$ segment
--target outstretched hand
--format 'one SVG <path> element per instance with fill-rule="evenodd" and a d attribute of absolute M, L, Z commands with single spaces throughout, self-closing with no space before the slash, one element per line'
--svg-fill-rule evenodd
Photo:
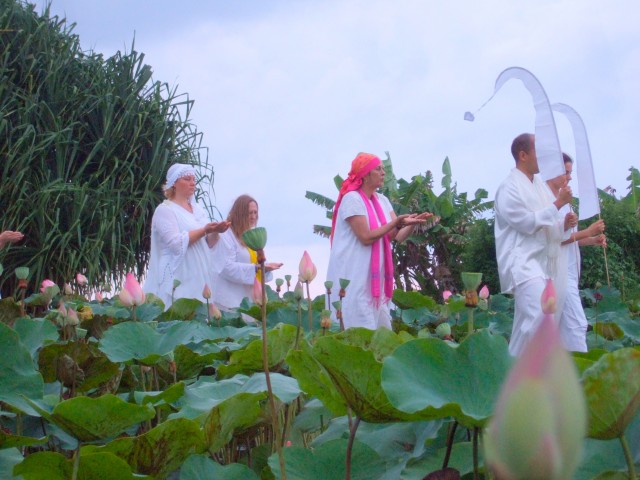
<path fill-rule="evenodd" d="M 20 241 L 24 238 L 24 234 L 18 231 L 5 230 L 0 233 L 0 248 L 4 246 L 9 243 L 15 243 Z"/>
<path fill-rule="evenodd" d="M 231 222 L 226 220 L 219 222 L 211 222 L 205 225 L 205 234 L 216 233 L 222 233 L 226 231 L 230 226 Z"/>
<path fill-rule="evenodd" d="M 283 266 L 283 263 L 272 262 L 268 263 L 264 263 L 265 271 L 268 272 L 279 269 L 280 268 Z"/>
<path fill-rule="evenodd" d="M 404 214 L 398 216 L 398 223 L 401 227 L 415 225 L 425 223 L 429 218 L 433 217 L 433 214 L 429 212 L 424 212 L 419 214 Z"/>

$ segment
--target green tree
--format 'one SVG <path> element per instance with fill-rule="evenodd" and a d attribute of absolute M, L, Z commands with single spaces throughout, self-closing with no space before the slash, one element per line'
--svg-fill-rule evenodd
<path fill-rule="evenodd" d="M 8 273 L 18 266 L 30 266 L 32 283 L 47 277 L 59 283 L 71 280 L 77 272 L 83 272 L 93 284 L 118 282 L 126 271 L 144 272 L 149 258 L 151 216 L 161 197 L 160 187 L 168 166 L 176 161 L 201 165 L 202 180 L 212 181 L 212 170 L 200 154 L 201 135 L 188 120 L 193 101 L 166 84 L 153 80 L 151 67 L 143 63 L 143 56 L 132 48 L 130 53 L 117 53 L 109 58 L 81 50 L 78 38 L 61 18 L 50 16 L 48 7 L 39 15 L 33 5 L 16 0 L 0 0 L 0 165 L 3 180 L 0 185 L 0 205 L 3 229 L 20 230 L 27 236 L 23 244 L 0 251 L 0 261 Z M 2 291 L 5 296 L 14 284 L 9 274 L 2 278 Z"/>

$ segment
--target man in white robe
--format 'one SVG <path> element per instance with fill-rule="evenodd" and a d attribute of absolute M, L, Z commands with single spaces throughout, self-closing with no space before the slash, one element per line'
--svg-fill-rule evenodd
<path fill-rule="evenodd" d="M 514 324 L 508 351 L 515 356 L 520 354 L 542 321 L 541 296 L 547 280 L 553 277 L 556 272 L 565 223 L 559 212 L 560 208 L 571 201 L 572 193 L 569 187 L 561 188 L 555 200 L 545 182 L 536 175 L 539 171 L 535 149 L 534 134 L 524 133 L 514 139 L 511 149 L 516 165 L 498 188 L 495 199 L 495 234 L 497 259 L 502 293 L 513 294 L 515 302 Z M 562 290 L 563 285 L 556 285 L 557 290 Z"/>

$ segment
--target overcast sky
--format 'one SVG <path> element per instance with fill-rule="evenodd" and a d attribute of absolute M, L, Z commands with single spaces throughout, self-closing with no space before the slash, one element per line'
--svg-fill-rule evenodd
<path fill-rule="evenodd" d="M 472 123 L 463 121 L 464 111 L 474 111 L 491 96 L 497 75 L 511 65 L 529 69 L 541 82 L 551 102 L 567 103 L 581 115 L 589 136 L 597 187 L 612 186 L 625 195 L 630 166 L 640 167 L 637 156 L 640 103 L 640 3 L 635 0 L 603 2 L 599 0 L 451 0 L 207 0 L 52 0 L 51 11 L 75 24 L 83 48 L 108 55 L 131 49 L 132 40 L 154 72 L 154 79 L 168 83 L 195 100 L 192 121 L 203 134 L 215 175 L 216 204 L 224 216 L 238 194 L 249 193 L 260 203 L 260 224 L 268 229 L 267 260 L 286 262 L 281 272 L 297 275 L 298 261 L 307 248 L 319 268 L 316 293 L 322 288 L 329 251 L 328 241 L 312 234 L 313 223 L 327 223 L 322 209 L 303 197 L 308 189 L 335 198 L 334 175 L 347 175 L 351 161 L 359 151 L 391 155 L 396 176 L 406 179 L 431 169 L 438 194 L 442 162 L 448 155 L 459 192 L 475 192 L 479 187 L 489 191 L 490 198 L 513 164 L 508 147 L 518 133 L 534 130 L 534 110 L 530 95 L 521 82 L 510 80 Z M 557 118 L 562 149 L 572 154 L 574 149 L 570 127 L 564 117 Z"/>

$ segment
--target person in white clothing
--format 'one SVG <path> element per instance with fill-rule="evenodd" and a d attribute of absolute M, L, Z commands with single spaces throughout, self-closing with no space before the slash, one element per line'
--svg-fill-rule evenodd
<path fill-rule="evenodd" d="M 205 284 L 215 289 L 213 276 L 210 269 L 211 249 L 216 242 L 218 234 L 226 231 L 229 226 L 229 222 L 211 222 L 204 210 L 194 202 L 194 194 L 196 186 L 195 171 L 193 166 L 185 164 L 174 164 L 168 170 L 166 184 L 162 187 L 166 200 L 157 207 L 152 219 L 151 248 L 149 266 L 143 289 L 159 297 L 164 303 L 166 309 L 170 308 L 173 300 L 180 298 L 194 298 L 205 301 L 202 295 Z M 178 280 L 180 283 L 174 291 L 174 280 Z"/>
<path fill-rule="evenodd" d="M 257 200 L 248 195 L 241 195 L 234 202 L 228 216 L 231 228 L 226 232 L 220 235 L 220 238 L 214 249 L 213 264 L 216 275 L 216 286 L 213 292 L 213 299 L 220 309 L 227 310 L 238 308 L 245 297 L 250 297 L 254 283 L 259 274 L 259 266 L 257 262 L 257 253 L 245 245 L 242 236 L 246 231 L 257 226 L 259 215 Z M 265 263 L 266 281 L 270 281 L 273 277 L 271 272 L 281 267 L 282 263 L 269 262 Z"/>
<path fill-rule="evenodd" d="M 392 240 L 403 241 L 410 235 L 416 225 L 425 222 L 431 213 L 396 215 L 388 199 L 375 191 L 384 185 L 385 171 L 380 159 L 374 155 L 360 152 L 353 161 L 348 178 L 343 183 L 333 213 L 331 240 L 332 244 L 327 275 L 327 279 L 338 285 L 341 278 L 350 280 L 342 305 L 342 312 L 345 328 L 364 327 L 372 330 L 382 327 L 391 329 L 391 319 L 389 311 L 389 302 L 393 293 L 393 262 L 390 244 Z"/>
<path fill-rule="evenodd" d="M 561 312 L 559 325 L 562 342 L 568 351 L 587 352 L 586 335 L 588 324 L 580 298 L 578 286 L 580 273 L 580 252 L 578 247 L 590 245 L 597 246 L 606 246 L 606 238 L 604 234 L 605 225 L 603 220 L 599 219 L 582 230 L 570 230 L 568 236 L 562 243 L 562 253 L 567 256 L 567 285 L 564 305 Z M 557 197 L 558 191 L 571 180 L 571 176 L 573 169 L 573 161 L 569 155 L 562 153 L 565 167 L 565 174 L 547 181 L 552 193 Z M 561 212 L 570 213 L 570 205 L 568 204 L 562 207 Z"/>
<path fill-rule="evenodd" d="M 569 187 L 560 188 L 555 200 L 545 182 L 536 175 L 539 171 L 533 134 L 524 133 L 514 139 L 511 149 L 516 165 L 498 188 L 495 198 L 495 226 L 496 254 L 502 293 L 514 295 L 515 305 L 514 322 L 508 351 L 515 356 L 521 353 L 542 320 L 541 296 L 548 278 L 555 278 L 557 291 L 563 292 L 562 279 L 557 276 L 561 244 L 565 229 L 573 226 L 570 218 L 562 218 L 559 212 L 560 208 L 571 201 L 572 193 Z"/>

